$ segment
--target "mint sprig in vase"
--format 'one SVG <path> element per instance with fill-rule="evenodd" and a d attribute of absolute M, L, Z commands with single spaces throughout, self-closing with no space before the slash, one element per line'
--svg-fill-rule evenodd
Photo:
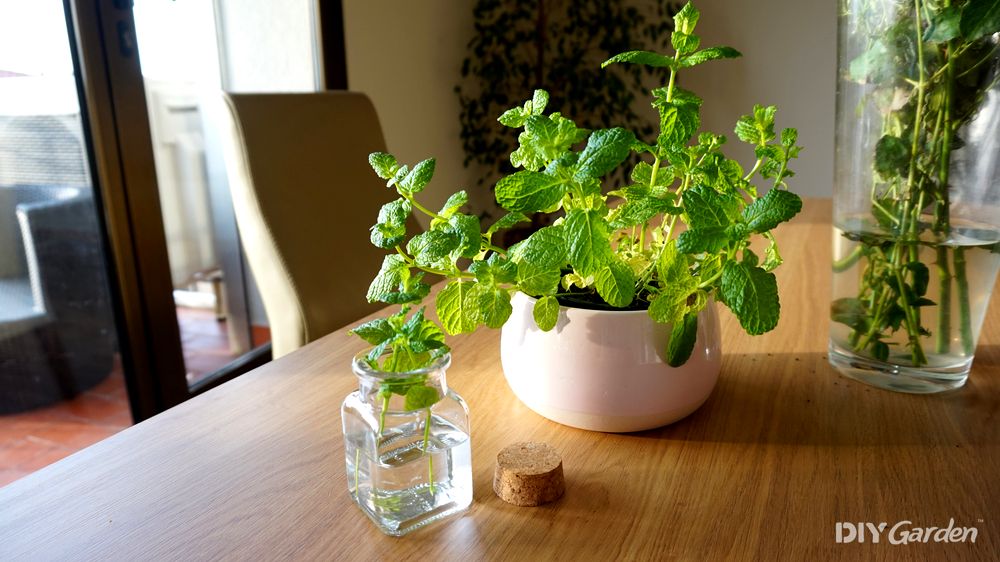
<path fill-rule="evenodd" d="M 932 393 L 964 386 L 973 362 L 977 339 L 1000 265 L 1000 95 L 1000 8 L 995 0 L 843 0 L 840 9 L 840 45 L 834 223 L 833 301 L 829 361 L 844 374 L 883 388 L 916 393 Z"/>

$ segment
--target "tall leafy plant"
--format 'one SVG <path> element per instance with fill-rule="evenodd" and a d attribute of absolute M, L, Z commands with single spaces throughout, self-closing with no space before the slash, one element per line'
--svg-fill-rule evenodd
<path fill-rule="evenodd" d="M 775 132 L 775 107 L 756 106 L 736 123 L 735 136 L 754 147 L 757 159 L 749 172 L 722 152 L 727 137 L 699 130 L 702 99 L 677 85 L 678 73 L 711 60 L 741 56 L 730 47 L 701 47 L 695 29 L 700 13 L 689 3 L 674 16 L 673 55 L 628 50 L 605 61 L 604 66 L 620 63 L 642 65 L 663 71 L 666 84 L 651 91 L 659 125 L 656 135 L 644 136 L 622 127 L 586 130 L 558 112 L 545 113 L 551 99 L 544 89 L 499 117 L 500 124 L 518 131 L 518 145 L 509 158 L 517 170 L 499 180 L 494 188 L 498 204 L 508 212 L 484 229 L 478 216 L 461 212 L 468 198 L 463 190 L 452 195 L 441 209 L 431 210 L 417 200 L 435 171 L 433 158 L 410 167 L 385 152 L 370 155 L 371 167 L 400 196 L 383 207 L 371 235 L 372 244 L 390 251 L 368 292 L 368 301 L 404 304 L 404 313 L 388 320 L 375 320 L 353 330 L 376 347 L 367 358 L 377 368 L 403 371 L 420 367 L 447 349 L 440 329 L 419 310 L 407 321 L 405 312 L 428 296 L 431 289 L 422 277 L 428 273 L 445 277 L 448 282 L 436 296 L 435 307 L 442 330 L 452 335 L 471 332 L 481 325 L 499 329 L 512 313 L 511 294 L 517 290 L 536 298 L 533 317 L 543 331 L 555 327 L 560 305 L 615 309 L 647 309 L 652 320 L 673 326 L 665 354 L 670 365 L 682 365 L 691 355 L 697 332 L 698 315 L 712 297 L 731 308 L 748 334 L 761 334 L 776 327 L 780 309 L 774 269 L 782 262 L 772 230 L 802 209 L 799 197 L 787 190 L 790 162 L 798 153 L 795 128 Z M 562 213 L 557 220 L 507 249 L 493 243 L 496 233 L 527 220 L 530 213 Z M 428 230 L 407 239 L 406 218 L 415 211 L 431 218 Z M 601 182 L 622 165 L 629 166 L 629 180 L 606 195 Z M 754 237 L 761 237 L 765 250 L 760 257 L 749 247 Z M 632 154 L 641 160 L 635 165 L 624 164 Z M 757 188 L 771 187 L 764 195 Z"/>
<path fill-rule="evenodd" d="M 652 68 L 639 65 L 601 71 L 599 64 L 608 54 L 638 47 L 653 50 L 666 49 L 673 26 L 671 16 L 681 8 L 680 4 L 663 0 L 599 0 L 591 2 L 577 2 L 570 0 L 477 0 L 473 9 L 476 32 L 469 44 L 469 55 L 462 63 L 462 83 L 456 87 L 461 107 L 460 120 L 465 165 L 481 168 L 479 185 L 493 185 L 499 177 L 512 173 L 517 168 L 506 157 L 517 148 L 515 137 L 496 127 L 496 115 L 530 96 L 534 89 L 544 86 L 551 97 L 551 104 L 569 115 L 582 116 L 581 126 L 591 128 L 621 125 L 647 137 L 655 133 L 655 121 L 636 111 L 636 102 L 653 76 Z"/>

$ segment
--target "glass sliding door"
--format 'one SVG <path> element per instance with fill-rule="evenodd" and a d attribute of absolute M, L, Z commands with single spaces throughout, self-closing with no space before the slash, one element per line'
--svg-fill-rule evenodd
<path fill-rule="evenodd" d="M 61 0 L 1 1 L 0 6 L 0 486 L 8 483 L 127 427 L 132 422 L 119 346 L 102 222 L 90 163 L 64 6 Z"/>
<path fill-rule="evenodd" d="M 252 276 L 244 265 L 214 116 L 222 91 L 309 91 L 317 88 L 312 0 L 297 0 L 278 3 L 256 0 L 134 0 L 133 5 L 137 46 L 141 66 L 174 299 L 183 350 L 187 385 L 195 392 L 219 377 L 226 378 L 231 368 L 270 340 L 268 325 Z"/>

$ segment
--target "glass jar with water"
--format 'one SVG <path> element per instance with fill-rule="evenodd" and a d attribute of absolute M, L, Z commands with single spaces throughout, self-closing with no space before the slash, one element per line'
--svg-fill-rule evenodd
<path fill-rule="evenodd" d="M 993 3 L 969 0 L 840 0 L 834 223 L 833 301 L 829 358 L 843 374 L 882 387 L 906 392 L 929 393 L 961 387 L 968 378 L 979 333 L 1000 265 L 1000 38 L 1000 21 L 989 7 Z"/>
<path fill-rule="evenodd" d="M 426 368 L 402 373 L 380 371 L 373 368 L 363 352 L 354 358 L 353 369 L 359 380 L 359 389 L 347 396 L 342 406 L 342 414 L 348 486 L 351 495 L 365 514 L 386 534 L 400 536 L 425 525 L 466 509 L 472 502 L 471 454 L 468 409 L 461 397 L 448 388 L 445 373 L 450 364 L 451 354 L 443 355 Z"/>

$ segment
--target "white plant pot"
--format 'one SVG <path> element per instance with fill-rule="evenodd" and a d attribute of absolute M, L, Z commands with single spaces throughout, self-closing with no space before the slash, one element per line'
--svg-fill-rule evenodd
<path fill-rule="evenodd" d="M 606 311 L 561 307 L 556 327 L 547 333 L 538 328 L 532 314 L 535 299 L 517 292 L 512 300 L 513 312 L 501 332 L 501 362 L 507 382 L 517 397 L 533 411 L 556 422 L 583 429 L 608 432 L 628 432 L 656 428 L 684 418 L 704 403 L 715 386 L 721 366 L 720 332 L 714 301 L 699 314 L 697 339 L 692 355 L 684 365 L 674 368 L 666 364 L 664 359 L 669 338 L 669 326 L 654 323 L 644 311 Z"/>

